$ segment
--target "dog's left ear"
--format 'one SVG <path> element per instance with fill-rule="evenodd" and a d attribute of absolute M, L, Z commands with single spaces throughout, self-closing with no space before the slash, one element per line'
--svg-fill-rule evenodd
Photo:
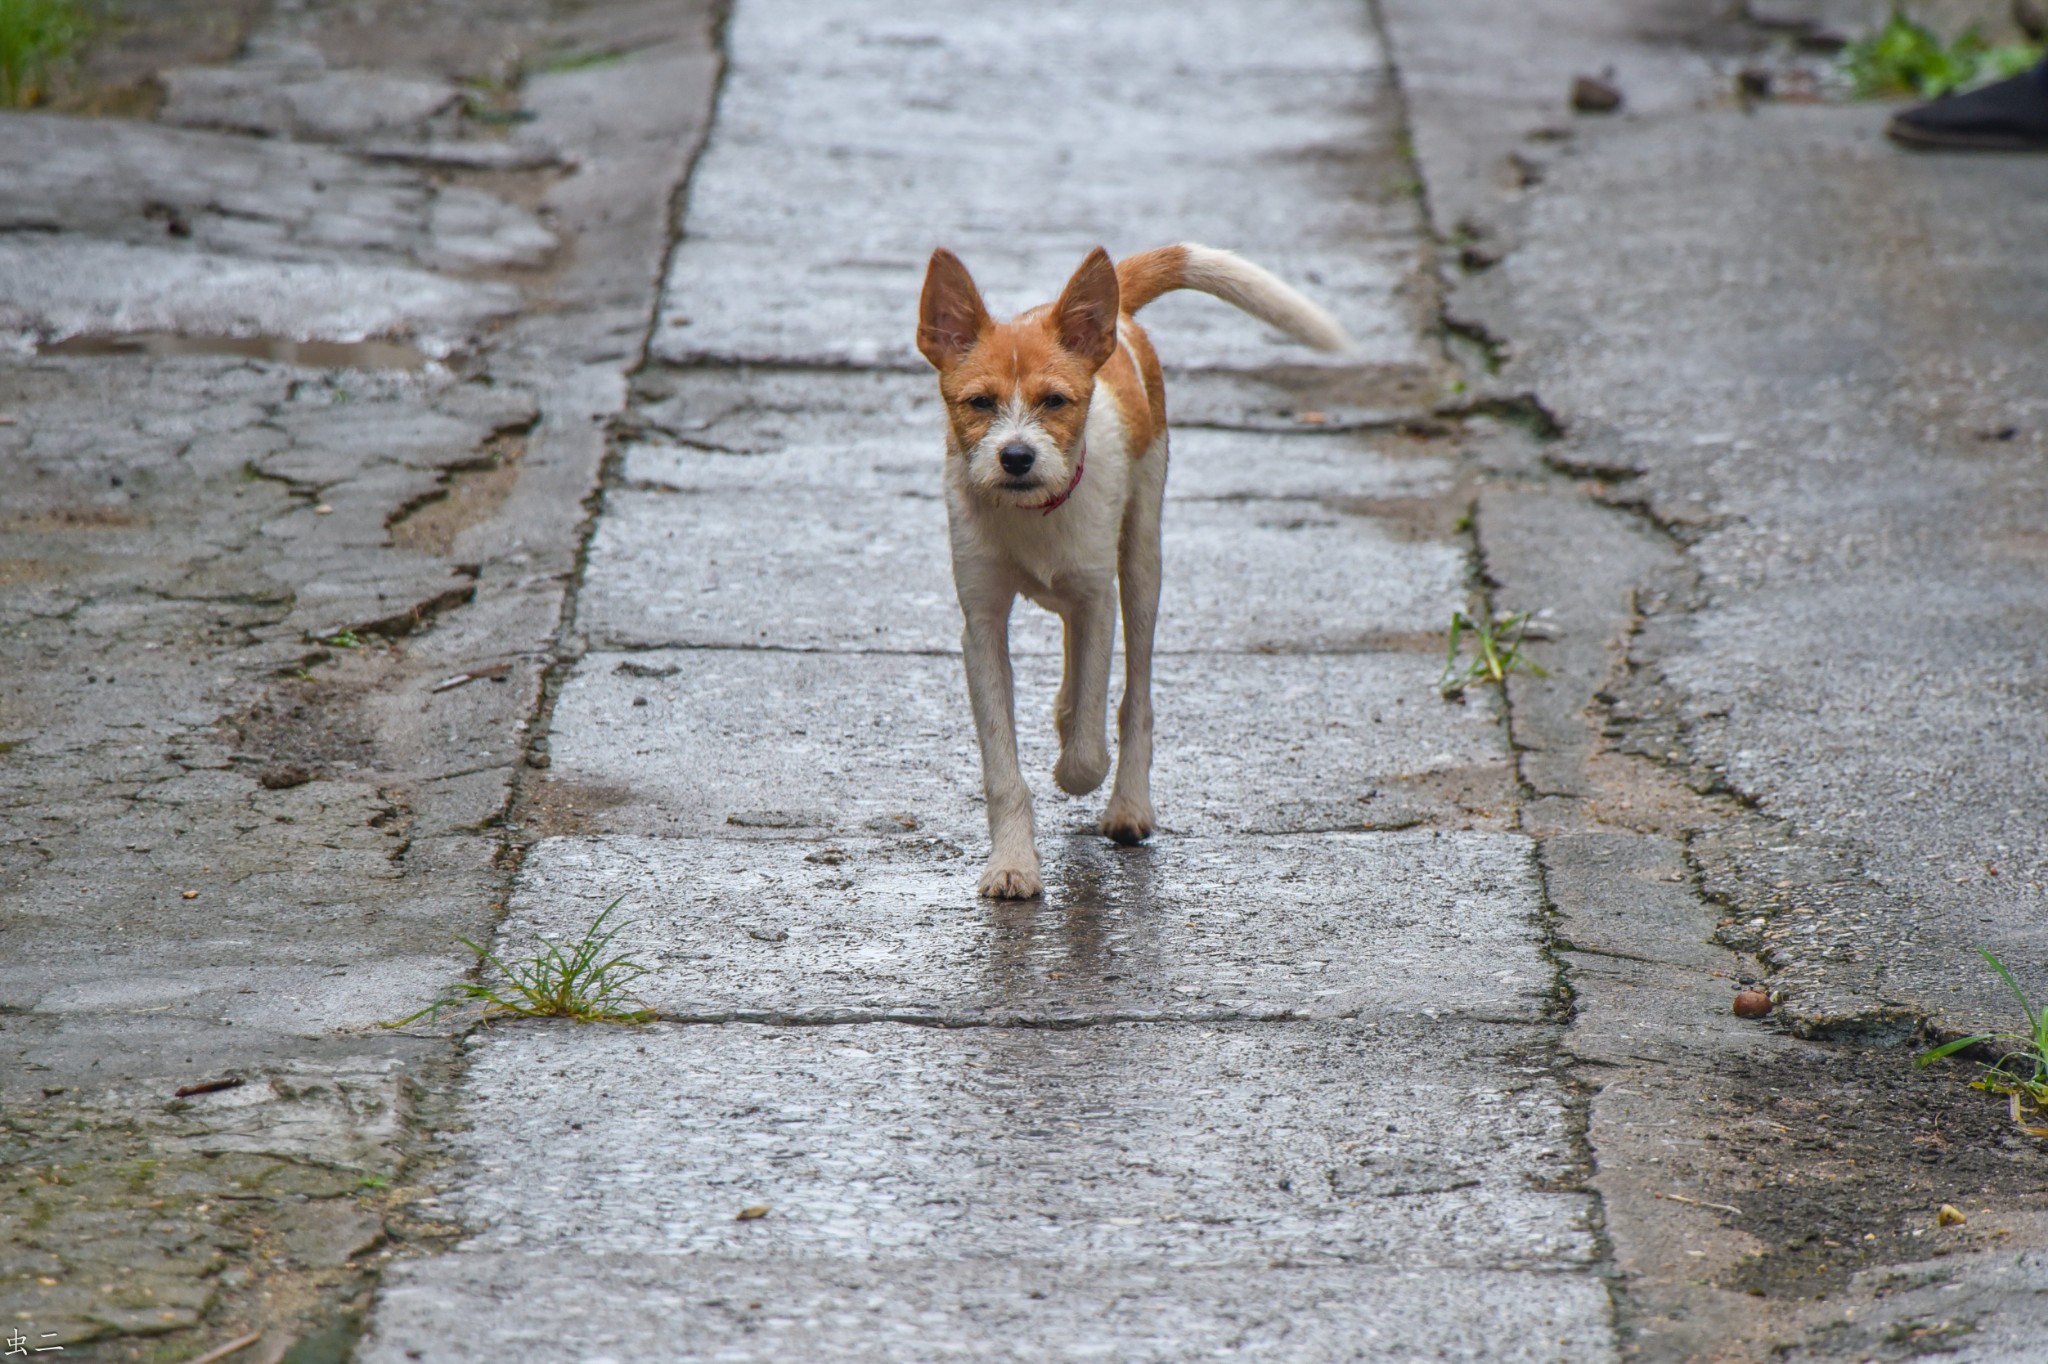
<path fill-rule="evenodd" d="M 991 322 L 980 295 L 965 265 L 950 251 L 939 247 L 931 257 L 921 298 L 917 347 L 934 367 L 944 372 L 971 351 Z"/>
<path fill-rule="evenodd" d="M 1115 268 L 1107 252 L 1098 246 L 1090 253 L 1072 277 L 1051 314 L 1062 347 L 1097 368 L 1107 361 L 1117 345 L 1117 326 L 1120 313 L 1120 290 Z"/>

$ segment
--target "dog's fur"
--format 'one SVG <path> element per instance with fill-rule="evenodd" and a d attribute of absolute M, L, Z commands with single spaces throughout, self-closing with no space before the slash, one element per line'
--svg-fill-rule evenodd
<path fill-rule="evenodd" d="M 1332 318 L 1268 272 L 1228 252 L 1184 243 L 1148 251 L 1114 264 L 1100 247 L 1089 254 L 1056 302 L 1027 310 L 1007 323 L 992 320 L 966 267 L 947 249 L 933 253 L 922 294 L 917 346 L 937 370 L 948 423 L 945 484 L 956 587 L 965 619 L 964 660 L 981 753 L 992 849 L 979 891 L 996 898 L 1027 898 L 1042 892 L 1031 796 L 1017 763 L 1008 628 L 1015 597 L 1020 593 L 1063 619 L 1065 669 L 1053 712 L 1061 749 L 1053 775 L 1061 789 L 1078 796 L 1096 790 L 1110 770 L 1105 735 L 1108 672 L 1120 595 L 1127 679 L 1119 716 L 1119 765 L 1100 829 L 1119 844 L 1143 841 L 1157 826 L 1148 788 L 1152 748 L 1151 668 L 1160 578 L 1160 523 L 1167 463 L 1167 431 L 1161 366 L 1135 313 L 1176 288 L 1209 293 L 1320 349 L 1342 350 L 1350 343 Z"/>

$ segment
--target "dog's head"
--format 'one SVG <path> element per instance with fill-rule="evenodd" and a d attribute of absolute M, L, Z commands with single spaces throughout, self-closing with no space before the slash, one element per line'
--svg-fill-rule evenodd
<path fill-rule="evenodd" d="M 939 372 L 954 457 L 965 461 L 966 487 L 992 501 L 1023 507 L 1039 506 L 1069 487 L 1081 449 L 1095 374 L 1116 349 L 1120 299 L 1115 267 L 1101 247 L 1091 251 L 1055 303 L 1030 309 L 1006 324 L 992 320 L 968 271 L 956 255 L 942 248 L 933 253 L 923 290 L 917 340 L 919 350 Z"/>

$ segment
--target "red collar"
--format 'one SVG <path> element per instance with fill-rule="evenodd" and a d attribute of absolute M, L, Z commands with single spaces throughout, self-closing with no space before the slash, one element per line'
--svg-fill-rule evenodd
<path fill-rule="evenodd" d="M 1081 482 L 1085 466 L 1086 445 L 1084 440 L 1077 451 L 1074 472 L 1071 480 L 1066 489 L 1040 506 L 1042 514 L 1049 515 L 1056 510 L 1070 498 Z"/>

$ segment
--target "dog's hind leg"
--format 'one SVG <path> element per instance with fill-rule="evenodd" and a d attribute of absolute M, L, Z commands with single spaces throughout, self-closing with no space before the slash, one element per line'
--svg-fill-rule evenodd
<path fill-rule="evenodd" d="M 1042 893 L 1031 793 L 1018 764 L 1014 725 L 1013 678 L 1008 639 L 1010 614 L 1015 598 L 1007 595 L 999 601 L 963 602 L 966 625 L 962 639 L 965 669 L 982 761 L 983 780 L 992 851 L 978 888 L 982 895 L 997 898 L 1029 898 Z"/>
<path fill-rule="evenodd" d="M 1136 844 L 1156 830 L 1156 818 L 1150 798 L 1149 779 L 1153 748 L 1152 665 L 1161 576 L 1160 522 L 1162 489 L 1134 497 L 1127 513 L 1120 550 L 1120 587 L 1127 683 L 1119 709 L 1119 744 L 1114 785 L 1100 826 L 1102 833 L 1120 844 Z M 1163 466 L 1165 455 L 1163 447 L 1156 456 Z"/>
<path fill-rule="evenodd" d="M 1064 792 L 1079 796 L 1096 790 L 1108 774 L 1110 765 L 1105 738 L 1109 662 L 1114 647 L 1115 599 L 1108 581 L 1078 591 L 1063 614 L 1065 671 L 1056 705 L 1056 723 L 1062 747 L 1055 769 L 1055 781 Z"/>

